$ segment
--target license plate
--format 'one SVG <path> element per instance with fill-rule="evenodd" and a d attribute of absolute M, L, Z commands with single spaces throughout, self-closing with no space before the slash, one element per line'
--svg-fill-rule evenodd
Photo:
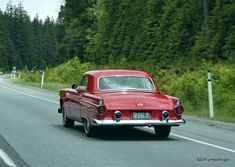
<path fill-rule="evenodd" d="M 149 120 L 150 118 L 150 114 L 147 112 L 133 112 L 132 115 L 133 120 Z"/>

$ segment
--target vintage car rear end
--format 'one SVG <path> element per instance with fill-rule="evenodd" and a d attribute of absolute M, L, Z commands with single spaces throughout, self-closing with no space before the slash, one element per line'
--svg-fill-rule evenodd
<path fill-rule="evenodd" d="M 65 114 L 69 120 L 82 122 L 84 125 L 85 132 L 88 136 L 92 136 L 95 132 L 97 127 L 106 126 L 153 126 L 158 137 L 167 137 L 171 130 L 171 126 L 177 126 L 186 122 L 182 118 L 182 114 L 184 111 L 179 99 L 171 96 L 165 95 L 160 92 L 153 79 L 150 75 L 142 71 L 126 70 L 100 70 L 98 71 L 90 71 L 84 74 L 86 82 L 81 84 L 77 89 L 65 89 L 60 92 L 61 102 L 61 110 L 63 110 L 63 104 L 66 103 L 66 108 L 70 107 L 70 113 Z M 77 106 L 75 109 L 71 110 L 71 107 Z M 80 89 L 82 85 L 83 90 Z M 70 103 L 66 102 L 70 101 Z"/>

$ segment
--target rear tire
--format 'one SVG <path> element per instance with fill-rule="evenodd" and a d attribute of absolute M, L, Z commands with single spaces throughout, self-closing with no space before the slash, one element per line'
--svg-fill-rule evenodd
<path fill-rule="evenodd" d="M 154 126 L 154 129 L 157 136 L 161 138 L 167 138 L 169 135 L 171 130 L 171 126 L 167 126 L 157 125 L 158 126 Z"/>
<path fill-rule="evenodd" d="M 62 116 L 63 126 L 67 128 L 70 128 L 74 127 L 74 120 L 68 118 L 65 112 L 64 113 L 64 108 L 62 105 Z"/>
<path fill-rule="evenodd" d="M 84 131 L 86 135 L 86 136 L 90 137 L 94 137 L 95 135 L 95 127 L 92 127 L 90 121 L 88 119 L 84 119 Z"/>

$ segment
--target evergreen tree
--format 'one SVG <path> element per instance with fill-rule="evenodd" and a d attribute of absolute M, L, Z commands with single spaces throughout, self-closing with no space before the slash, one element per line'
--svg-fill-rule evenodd
<path fill-rule="evenodd" d="M 33 48 L 34 60 L 33 67 L 36 68 L 42 69 L 43 68 L 42 63 L 43 65 L 42 60 L 43 58 L 40 51 L 41 51 L 42 35 L 42 31 L 43 33 L 42 28 L 43 24 L 42 20 L 40 20 L 38 15 L 36 15 L 33 20 L 32 23 L 33 41 Z"/>
<path fill-rule="evenodd" d="M 91 1 L 83 0 L 76 1 L 70 0 L 66 0 L 65 6 L 61 8 L 60 17 L 60 19 L 64 20 L 64 25 L 66 29 L 66 39 L 63 41 L 66 41 L 66 44 L 60 46 L 63 47 L 65 46 L 69 48 L 67 49 L 63 48 L 63 49 L 59 48 L 60 51 L 63 51 L 68 50 L 68 54 L 70 58 L 71 57 L 77 56 L 82 61 L 84 61 L 84 49 L 87 43 L 88 42 L 86 37 L 88 33 L 87 34 L 87 29 L 92 25 L 93 21 L 89 16 L 87 10 L 90 6 L 91 7 L 94 2 L 90 0 Z"/>
<path fill-rule="evenodd" d="M 42 57 L 41 61 L 42 67 L 48 67 L 52 66 L 56 64 L 56 36 L 55 25 L 54 21 L 47 17 L 43 25 L 42 30 L 42 34 L 40 46 L 41 46 L 40 51 L 40 56 Z"/>
<path fill-rule="evenodd" d="M 47 18 L 44 23 L 37 16 L 31 21 L 29 16 L 25 10 L 22 3 L 19 3 L 18 6 L 13 5 L 11 1 L 7 5 L 5 13 L 0 12 L 0 35 L 0 44 L 1 50 L 0 55 L 1 61 L 0 65 L 7 69 L 12 69 L 12 66 L 16 66 L 18 70 L 26 66 L 29 68 L 37 67 L 38 68 L 44 68 L 47 66 L 52 66 L 56 65 L 57 60 L 56 51 L 57 44 L 56 33 L 56 25 L 53 20 L 50 20 L 50 18 Z"/>

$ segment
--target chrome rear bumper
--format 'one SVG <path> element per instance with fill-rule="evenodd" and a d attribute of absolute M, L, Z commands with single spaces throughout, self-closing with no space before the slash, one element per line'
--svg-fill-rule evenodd
<path fill-rule="evenodd" d="M 96 126 L 149 126 L 160 125 L 177 126 L 181 124 L 185 124 L 187 122 L 183 119 L 177 120 L 121 120 L 118 122 L 114 120 L 101 120 L 93 119 L 93 125 Z"/>

